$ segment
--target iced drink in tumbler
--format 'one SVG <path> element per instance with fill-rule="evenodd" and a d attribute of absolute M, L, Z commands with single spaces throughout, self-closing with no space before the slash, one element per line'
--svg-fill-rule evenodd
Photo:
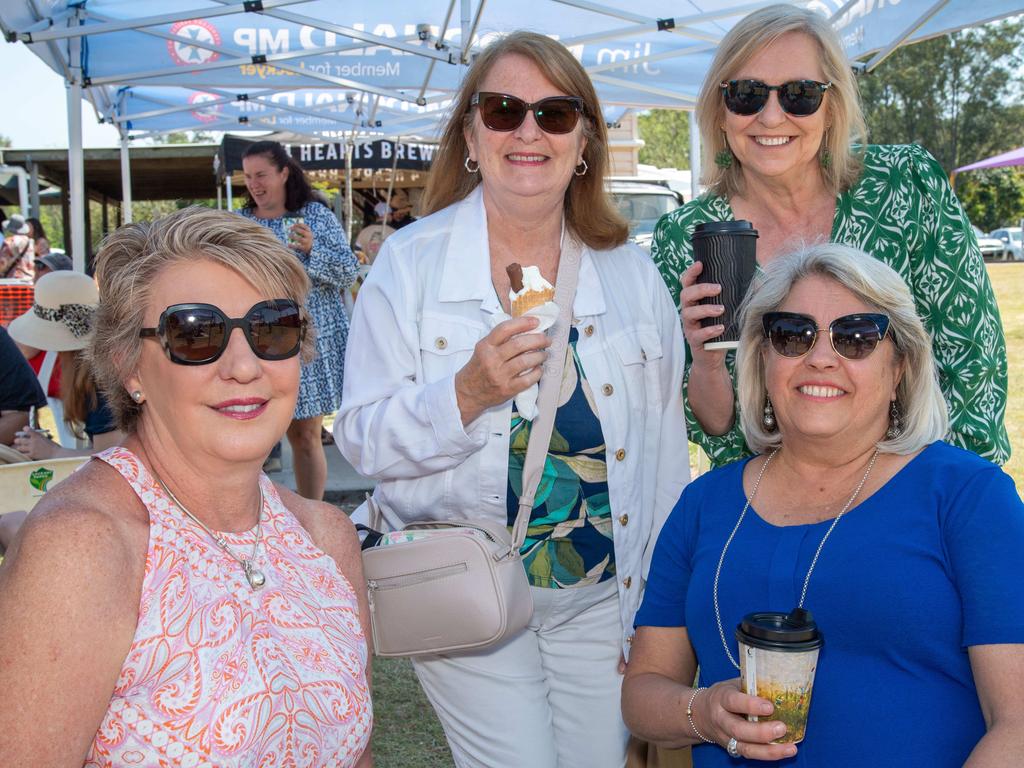
<path fill-rule="evenodd" d="M 748 220 L 709 222 L 697 225 L 691 238 L 695 261 L 700 261 L 704 266 L 697 283 L 718 283 L 723 287 L 720 295 L 701 299 L 700 304 L 722 304 L 725 308 L 723 315 L 701 320 L 701 326 L 706 327 L 721 324 L 725 327 L 723 334 L 704 343 L 704 350 L 736 349 L 739 338 L 738 313 L 756 270 L 756 242 L 758 234 Z"/>
<path fill-rule="evenodd" d="M 741 673 L 741 687 L 745 693 L 769 700 L 775 706 L 771 719 L 783 722 L 787 727 L 787 733 L 774 743 L 799 743 L 804 739 L 819 651 L 825 641 L 810 613 L 802 608 L 796 608 L 788 614 L 777 612 L 748 613 L 737 628 L 736 635 L 739 645 Z M 748 720 L 757 721 L 757 716 L 750 715 Z"/>

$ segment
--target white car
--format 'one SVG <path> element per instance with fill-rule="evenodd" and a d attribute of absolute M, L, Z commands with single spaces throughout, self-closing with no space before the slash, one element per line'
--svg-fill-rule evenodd
<path fill-rule="evenodd" d="M 1004 258 L 1004 245 L 1002 241 L 987 236 L 976 226 L 972 225 L 972 229 L 976 236 L 983 258 L 987 260 L 999 259 Z"/>
<path fill-rule="evenodd" d="M 661 216 L 674 210 L 684 203 L 683 196 L 669 187 L 667 183 L 645 179 L 610 178 L 607 183 L 607 188 L 621 214 L 628 220 L 630 228 L 630 240 L 650 253 L 654 228 Z"/>
<path fill-rule="evenodd" d="M 1000 241 L 1003 245 L 1003 259 L 1008 260 L 1020 261 L 1024 260 L 1024 232 L 1021 227 L 1007 227 L 995 230 L 989 233 L 989 237 Z"/>

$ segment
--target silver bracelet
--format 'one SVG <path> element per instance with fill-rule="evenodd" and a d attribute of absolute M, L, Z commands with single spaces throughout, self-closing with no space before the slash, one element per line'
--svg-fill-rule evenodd
<path fill-rule="evenodd" d="M 705 687 L 698 687 L 693 692 L 688 702 L 686 714 L 690 727 L 698 738 L 705 743 L 717 743 L 712 740 L 704 736 L 697 728 L 693 719 L 693 704 L 698 694 L 708 689 Z"/>

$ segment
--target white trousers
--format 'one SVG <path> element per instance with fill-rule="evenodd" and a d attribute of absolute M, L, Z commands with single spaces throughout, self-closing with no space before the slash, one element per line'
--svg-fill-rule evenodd
<path fill-rule="evenodd" d="M 531 588 L 536 610 L 528 628 L 503 644 L 476 652 L 414 659 L 414 670 L 441 723 L 458 768 L 623 768 L 629 734 L 621 718 L 620 701 L 621 676 L 618 672 L 621 632 L 615 579 L 593 586 L 570 589 Z"/>

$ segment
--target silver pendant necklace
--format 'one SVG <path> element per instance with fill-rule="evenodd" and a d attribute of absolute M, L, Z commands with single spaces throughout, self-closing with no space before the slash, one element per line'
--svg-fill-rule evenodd
<path fill-rule="evenodd" d="M 731 664 L 739 671 L 740 666 L 733 656 L 726 641 L 720 613 L 718 594 L 720 575 L 727 551 L 756 495 L 759 486 L 766 470 L 774 457 L 782 449 L 776 448 L 766 459 L 760 470 L 744 507 L 722 550 L 717 566 L 713 583 L 713 601 L 718 630 L 724 650 Z M 822 538 L 813 557 L 804 581 L 798 607 L 803 607 L 810 579 L 825 543 L 841 518 L 848 510 L 863 488 L 879 454 L 879 450 L 876 448 L 858 485 Z"/>
<path fill-rule="evenodd" d="M 222 537 L 207 526 L 182 504 L 162 480 L 154 473 L 155 477 L 163 490 L 180 510 L 189 518 L 201 527 L 226 554 L 241 565 L 244 575 L 250 586 L 255 591 L 263 587 L 266 581 L 264 573 L 256 567 L 255 563 L 261 538 L 261 531 L 264 501 L 262 487 L 259 488 L 260 495 L 255 539 L 251 555 L 248 559 L 238 557 L 229 547 L 227 543 Z"/>

